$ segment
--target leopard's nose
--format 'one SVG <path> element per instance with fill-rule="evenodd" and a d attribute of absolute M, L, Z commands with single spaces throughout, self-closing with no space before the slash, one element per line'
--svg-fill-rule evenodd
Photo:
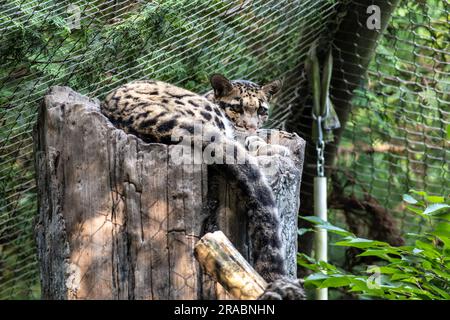
<path fill-rule="evenodd" d="M 251 122 L 250 123 L 245 121 L 244 122 L 244 126 L 246 130 L 253 133 L 255 132 L 257 128 L 256 124 L 255 124 Z"/>
<path fill-rule="evenodd" d="M 251 133 L 255 133 L 256 131 L 256 127 L 252 126 L 248 126 L 244 127 L 247 128 L 245 129 Z"/>

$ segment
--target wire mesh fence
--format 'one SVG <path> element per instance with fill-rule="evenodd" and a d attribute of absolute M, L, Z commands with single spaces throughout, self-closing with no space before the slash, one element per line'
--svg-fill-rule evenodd
<path fill-rule="evenodd" d="M 336 60 L 341 59 L 343 49 L 334 45 L 331 29 L 336 28 L 336 17 L 353 9 L 346 1 L 312 0 L 238 0 L 76 1 L 0 0 L 0 127 L 0 298 L 39 298 L 39 285 L 33 236 L 33 222 L 36 212 L 36 193 L 34 177 L 32 131 L 39 102 L 46 90 L 53 85 L 67 85 L 84 94 L 101 99 L 110 89 L 132 80 L 149 78 L 165 80 L 200 93 L 208 90 L 208 75 L 221 72 L 231 78 L 242 78 L 262 82 L 284 77 L 283 95 L 279 97 L 272 113 L 271 126 L 282 128 L 306 108 L 295 103 L 307 85 L 301 70 L 311 43 L 318 38 L 331 47 Z M 448 142 L 447 138 L 450 70 L 449 45 L 449 1 L 428 1 L 423 2 L 405 1 L 400 2 L 371 62 L 367 76 L 361 79 L 352 102 L 353 106 L 340 141 L 334 173 L 335 189 L 342 190 L 342 197 L 335 199 L 336 219 L 348 222 L 348 217 L 342 217 L 342 198 L 351 196 L 395 212 L 403 232 L 413 231 L 421 225 L 405 216 L 400 196 L 411 188 L 424 189 L 433 193 L 448 194 Z M 360 24 L 365 25 L 367 17 L 361 16 Z"/>
<path fill-rule="evenodd" d="M 366 77 L 355 92 L 352 110 L 338 150 L 339 158 L 337 169 L 345 168 L 346 176 L 347 192 L 361 199 L 373 199 L 396 216 L 398 225 L 404 235 L 409 232 L 421 232 L 424 221 L 407 213 L 401 200 L 403 195 L 412 189 L 425 190 L 431 194 L 448 195 L 450 187 L 449 181 L 448 142 L 450 76 L 449 15 L 449 1 L 428 1 L 419 3 L 414 1 L 401 1 L 386 31 L 377 48 L 377 54 L 371 62 Z"/>
<path fill-rule="evenodd" d="M 367 29 L 367 6 L 374 2 L 368 1 L 353 1 L 339 6 L 339 12 L 344 16 L 342 24 L 326 45 L 331 48 L 334 58 L 334 69 L 331 92 L 331 98 L 335 104 L 344 126 L 332 142 L 327 144 L 328 174 L 332 177 L 329 201 L 332 219 L 336 223 L 349 227 L 359 235 L 389 242 L 395 245 L 409 243 L 408 233 L 422 233 L 427 226 L 426 221 L 406 210 L 402 197 L 412 189 L 424 190 L 432 194 L 448 196 L 450 187 L 448 154 L 450 57 L 449 34 L 449 1 L 426 1 L 420 2 L 403 0 L 399 2 L 366 70 L 363 59 L 375 38 Z M 311 101 L 307 98 L 297 99 L 309 93 L 292 83 L 292 87 L 286 90 L 292 94 L 277 109 L 273 125 L 282 127 L 288 124 L 288 128 L 300 132 L 307 140 L 311 138 Z M 302 184 L 302 206 L 312 198 L 312 180 L 316 169 L 308 169 L 308 164 L 313 167 L 316 152 L 313 146 L 307 152 L 307 164 Z M 343 266 L 350 267 L 356 263 L 354 254 L 345 256 L 339 248 L 334 247 L 331 251 L 332 260 L 339 260 Z M 312 212 L 312 207 L 307 205 L 307 211 Z M 315 141 L 309 140 L 310 146 Z"/>
<path fill-rule="evenodd" d="M 427 221 L 405 209 L 402 195 L 413 189 L 448 197 L 450 189 L 448 128 L 449 124 L 450 60 L 449 15 L 450 3 L 446 1 L 404 1 L 400 2 L 391 19 L 390 23 L 379 42 L 376 53 L 369 66 L 367 74 L 356 90 L 352 102 L 353 106 L 339 145 L 333 190 L 337 207 L 342 207 L 343 199 L 357 200 L 367 215 L 362 217 L 356 212 L 348 209 L 344 219 L 348 224 L 358 225 L 355 229 L 361 229 L 362 220 L 369 218 L 370 222 L 364 225 L 370 228 L 365 234 L 396 244 L 411 243 L 407 233 L 420 233 L 427 229 Z M 389 219 L 386 213 L 395 218 Z M 346 261 L 346 266 L 353 263 Z M 346 204 L 355 204 L 351 201 Z"/>
<path fill-rule="evenodd" d="M 393 15 L 392 21 L 379 44 L 376 55 L 370 65 L 367 78 L 356 92 L 353 102 L 354 106 L 339 149 L 341 155 L 338 167 L 347 169 L 352 174 L 351 192 L 370 195 L 386 208 L 397 212 L 402 230 L 410 232 L 420 232 L 421 223 L 405 213 L 401 197 L 411 189 L 424 190 L 433 194 L 448 195 L 450 190 L 449 177 L 449 156 L 447 130 L 449 124 L 450 100 L 450 62 L 449 13 L 450 5 L 448 1 L 402 1 Z"/>

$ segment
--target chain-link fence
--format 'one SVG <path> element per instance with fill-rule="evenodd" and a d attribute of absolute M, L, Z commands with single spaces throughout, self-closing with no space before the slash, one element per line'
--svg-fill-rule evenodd
<path fill-rule="evenodd" d="M 406 243 L 411 243 L 406 233 L 419 233 L 427 228 L 427 221 L 405 209 L 405 203 L 401 201 L 403 195 L 413 189 L 447 197 L 450 191 L 449 157 L 450 87 L 450 3 L 446 1 L 401 1 L 393 16 L 392 21 L 377 49 L 377 54 L 370 64 L 368 76 L 357 91 L 353 100 L 354 108 L 349 117 L 348 128 L 345 132 L 339 150 L 341 158 L 337 166 L 351 173 L 347 189 L 347 193 L 358 194 L 360 199 L 367 199 L 394 214 L 397 224 Z M 373 224 L 384 223 L 389 230 L 389 221 L 375 219 Z M 395 236 L 386 239 L 395 241 Z"/>
<path fill-rule="evenodd" d="M 356 29 L 338 31 L 359 2 L 366 10 L 366 1 L 296 0 L 242 0 L 70 1 L 0 0 L 0 138 L 0 298 L 39 298 L 39 284 L 33 235 L 33 220 L 36 214 L 36 193 L 34 177 L 32 131 L 39 101 L 50 85 L 67 85 L 84 94 L 101 99 L 110 89 L 131 80 L 148 78 L 161 79 L 198 92 L 207 91 L 209 74 L 222 73 L 231 78 L 242 78 L 262 82 L 282 77 L 285 85 L 272 113 L 271 126 L 291 129 L 308 138 L 311 111 L 308 107 L 306 80 L 301 70 L 311 43 L 320 38 L 322 47 L 333 48 L 336 70 L 346 71 L 347 55 L 359 56 L 364 41 L 356 41 L 360 34 Z M 333 192 L 330 201 L 336 218 L 350 224 L 355 221 L 348 213 L 351 203 L 363 212 L 369 212 L 372 206 L 382 212 L 396 212 L 397 221 L 403 232 L 415 230 L 418 223 L 405 216 L 400 196 L 411 188 L 424 189 L 432 193 L 447 194 L 449 189 L 447 138 L 450 70 L 449 45 L 449 1 L 407 1 L 400 2 L 371 62 L 367 77 L 361 76 L 345 123 L 338 149 L 334 152 L 334 143 L 327 144 L 328 153 L 336 153 L 337 165 L 327 168 L 334 178 Z M 339 115 L 345 103 L 339 104 L 339 90 L 353 91 L 351 87 L 342 89 L 338 84 L 346 79 L 335 75 L 331 93 Z M 308 178 L 314 163 L 306 163 L 302 197 L 308 197 Z M 367 13 L 363 13 L 356 22 L 359 27 L 366 28 Z"/>
<path fill-rule="evenodd" d="M 330 33 L 323 35 L 325 50 L 331 49 L 334 57 L 334 69 L 330 92 L 331 97 L 344 128 L 336 131 L 334 140 L 326 145 L 327 171 L 332 178 L 329 201 L 331 219 L 350 228 L 359 235 L 389 242 L 396 245 L 409 242 L 408 233 L 416 233 L 426 230 L 426 221 L 406 210 L 401 197 L 412 189 L 426 191 L 431 194 L 448 196 L 450 190 L 449 177 L 449 156 L 450 30 L 449 13 L 450 3 L 446 1 L 403 1 L 377 2 L 382 14 L 389 15 L 386 11 L 395 9 L 382 37 L 378 37 L 377 28 L 370 30 L 368 21 L 373 11 L 369 7 L 378 1 L 341 1 L 337 9 L 338 14 L 329 22 Z M 302 187 L 302 209 L 304 214 L 310 215 L 312 211 L 312 180 L 315 174 L 315 148 L 312 136 L 311 100 L 307 97 L 310 92 L 303 87 L 293 84 L 287 91 L 292 93 L 277 110 L 276 116 L 272 118 L 275 126 L 284 126 L 299 133 L 309 141 L 309 145 Z M 339 260 L 346 268 L 356 264 L 354 254 L 343 258 L 341 250 L 334 247 L 331 251 L 332 259 Z M 301 65 L 300 70 L 296 70 L 292 78 L 305 76 Z M 307 236 L 302 242 L 309 249 Z M 372 48 L 376 48 L 375 56 L 371 54 Z"/>
<path fill-rule="evenodd" d="M 450 20 L 450 3 L 446 1 L 401 1 L 393 16 L 392 21 L 377 48 L 377 54 L 370 64 L 367 77 L 356 91 L 351 112 L 339 147 L 337 168 L 345 170 L 346 177 L 340 182 L 347 185 L 345 192 L 365 201 L 375 201 L 384 208 L 396 213 L 399 228 L 404 232 L 420 232 L 423 221 L 420 217 L 407 214 L 401 200 L 403 195 L 411 189 L 424 190 L 432 194 L 448 196 L 450 190 L 448 129 L 450 118 Z"/>

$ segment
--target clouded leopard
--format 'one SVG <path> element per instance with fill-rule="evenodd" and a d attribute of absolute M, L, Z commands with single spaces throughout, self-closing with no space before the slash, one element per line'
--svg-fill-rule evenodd
<path fill-rule="evenodd" d="M 231 178 L 236 180 L 238 186 L 246 199 L 246 207 L 249 223 L 249 231 L 253 246 L 253 258 L 255 270 L 266 280 L 271 283 L 261 299 L 302 299 L 304 295 L 301 286 L 297 280 L 287 278 L 284 264 L 283 247 L 281 240 L 278 214 L 273 194 L 264 177 L 253 158 L 245 148 L 235 140 L 235 130 L 254 132 L 268 119 L 269 102 L 274 94 L 280 89 L 281 84 L 278 80 L 262 86 L 249 81 L 239 80 L 230 81 L 222 75 L 214 74 L 210 79 L 212 90 L 203 96 L 164 82 L 148 80 L 136 81 L 123 85 L 107 95 L 101 107 L 103 113 L 118 127 L 128 133 L 133 134 L 148 142 L 168 144 L 175 144 L 180 141 L 174 138 L 174 132 L 181 129 L 184 133 L 184 138 L 189 137 L 194 147 L 199 145 L 202 150 L 212 146 L 217 150 L 233 150 L 232 159 L 241 159 L 240 165 L 233 161 L 221 164 L 212 164 L 220 167 Z M 204 140 L 205 132 L 212 138 Z M 285 147 L 275 151 L 284 152 Z M 197 129 L 202 135 L 196 135 Z"/>

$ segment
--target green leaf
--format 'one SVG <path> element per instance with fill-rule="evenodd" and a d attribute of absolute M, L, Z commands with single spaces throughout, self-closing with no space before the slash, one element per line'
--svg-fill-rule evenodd
<path fill-rule="evenodd" d="M 420 191 L 412 189 L 411 188 L 410 192 L 416 194 L 420 196 L 426 197 L 427 195 L 427 193 L 423 191 Z"/>
<path fill-rule="evenodd" d="M 444 244 L 446 248 L 450 248 L 450 223 L 446 222 L 442 222 L 444 223 L 437 223 L 434 229 L 430 234 L 439 238 Z"/>
<path fill-rule="evenodd" d="M 392 281 L 395 281 L 407 279 L 411 277 L 411 275 L 406 273 L 396 273 L 392 275 L 391 278 Z"/>
<path fill-rule="evenodd" d="M 377 267 L 382 274 L 395 274 L 400 272 L 399 269 L 393 267 L 385 266 L 377 266 Z M 370 270 L 369 268 L 368 270 Z"/>
<path fill-rule="evenodd" d="M 443 270 L 437 269 L 435 269 L 433 270 L 435 274 L 443 279 L 448 282 L 450 278 L 450 272 L 449 267 L 445 268 L 445 267 L 441 269 Z"/>
<path fill-rule="evenodd" d="M 390 262 L 395 262 L 393 261 L 397 260 L 389 256 L 389 252 L 391 254 L 395 253 L 394 254 L 400 255 L 399 254 L 395 252 L 391 252 L 388 250 L 380 249 L 382 250 L 376 249 L 369 249 L 358 255 L 360 257 L 371 256 L 375 256 Z"/>
<path fill-rule="evenodd" d="M 313 232 L 314 230 L 310 228 L 301 228 L 299 229 L 298 230 L 298 235 L 301 236 L 307 233 L 308 232 Z"/>
<path fill-rule="evenodd" d="M 311 275 L 305 278 L 305 285 L 312 285 L 318 288 L 331 288 L 348 286 L 352 284 L 354 280 L 352 276 L 345 275 L 339 274 L 332 274 L 330 275 L 319 272 Z"/>
<path fill-rule="evenodd" d="M 305 286 L 312 285 L 316 287 L 319 287 L 323 281 L 324 281 L 330 277 L 330 276 L 321 272 L 317 272 L 315 273 L 310 275 L 304 279 L 305 283 Z"/>
<path fill-rule="evenodd" d="M 370 240 L 362 238 L 352 237 L 347 237 L 342 241 L 341 241 L 334 243 L 335 245 L 342 246 L 347 246 L 359 248 L 368 248 L 372 247 L 389 246 L 389 244 L 388 243 L 374 240 Z"/>
<path fill-rule="evenodd" d="M 301 218 L 312 223 L 321 228 L 336 234 L 343 236 L 354 236 L 352 232 L 346 231 L 346 230 L 333 225 L 327 221 L 325 221 L 322 219 L 316 216 L 307 216 Z"/>
<path fill-rule="evenodd" d="M 425 287 L 427 287 L 433 290 L 443 298 L 441 299 L 450 300 L 450 295 L 449 293 L 434 285 L 430 284 L 426 284 Z"/>
<path fill-rule="evenodd" d="M 432 270 L 432 265 L 428 260 L 427 262 L 426 260 L 422 262 L 422 267 L 426 270 Z"/>
<path fill-rule="evenodd" d="M 419 202 L 411 196 L 407 194 L 404 194 L 403 197 L 403 201 L 404 201 L 410 204 L 416 204 Z"/>
<path fill-rule="evenodd" d="M 429 217 L 429 216 L 424 214 L 423 211 L 423 209 L 410 205 L 407 205 L 406 208 L 416 214 L 424 218 L 428 219 Z"/>
<path fill-rule="evenodd" d="M 303 253 L 298 253 L 297 256 L 297 260 L 300 261 L 304 261 L 308 263 L 315 264 L 317 263 L 315 259 Z"/>
<path fill-rule="evenodd" d="M 427 196 L 426 199 L 428 202 L 435 203 L 443 203 L 445 202 L 445 198 L 441 196 Z"/>
<path fill-rule="evenodd" d="M 298 253 L 297 256 L 297 264 L 309 270 L 311 270 L 315 272 L 319 272 L 320 270 L 320 268 L 316 261 L 312 258 L 304 254 L 300 253 Z"/>
<path fill-rule="evenodd" d="M 319 288 L 333 288 L 347 286 L 351 284 L 352 283 L 352 279 L 347 276 L 341 275 L 333 275 L 333 276 L 329 278 L 322 282 Z"/>
<path fill-rule="evenodd" d="M 443 203 L 435 203 L 429 206 L 424 210 L 423 214 L 428 215 L 433 215 L 437 212 L 443 209 L 450 208 L 450 205 Z"/>
<path fill-rule="evenodd" d="M 322 269 L 327 271 L 328 272 L 332 271 L 330 272 L 334 273 L 338 272 L 338 271 L 337 267 L 336 267 L 331 264 L 324 261 L 319 261 L 318 264 Z"/>
<path fill-rule="evenodd" d="M 417 252 L 423 254 L 423 256 L 428 257 L 433 259 L 438 258 L 441 256 L 439 252 L 435 250 L 435 248 L 432 244 L 428 243 L 418 240 L 417 239 L 415 243 L 417 248 L 423 250 L 422 252 Z"/>

